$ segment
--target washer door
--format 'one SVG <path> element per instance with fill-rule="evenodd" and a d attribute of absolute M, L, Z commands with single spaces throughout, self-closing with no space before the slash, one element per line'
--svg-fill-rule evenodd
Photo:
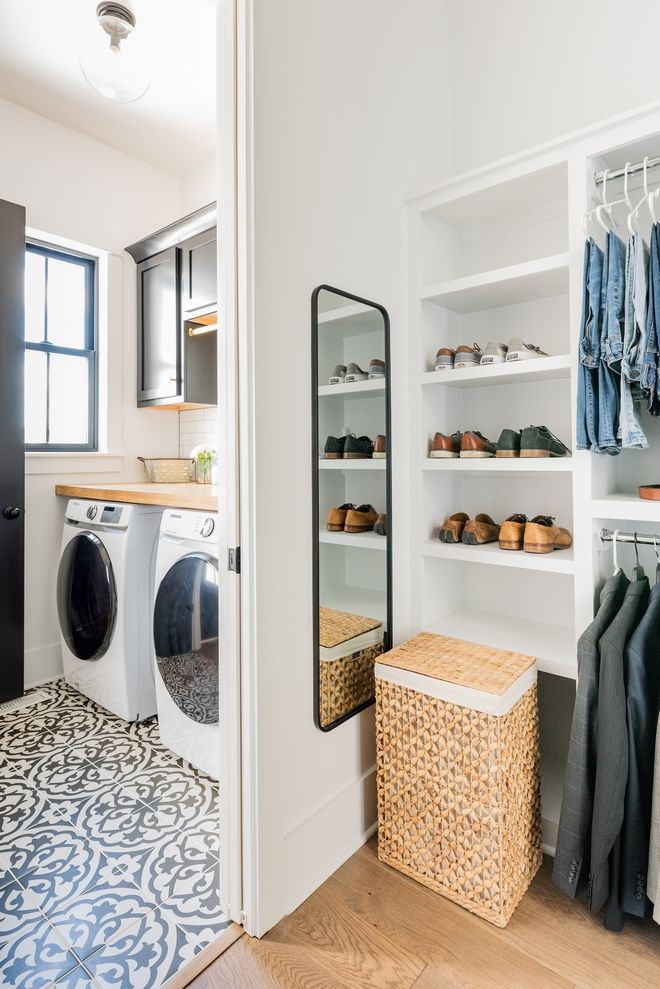
<path fill-rule="evenodd" d="M 173 565 L 161 581 L 156 598 L 154 614 L 154 641 L 157 665 L 163 683 L 180 711 L 196 723 L 216 726 L 219 720 L 218 671 L 219 582 L 218 561 L 203 554 L 192 553 L 182 558 Z"/>
<path fill-rule="evenodd" d="M 80 660 L 97 660 L 105 655 L 112 639 L 117 613 L 117 601 L 116 584 L 111 561 L 105 546 L 95 534 L 85 531 L 70 540 L 62 551 L 57 578 L 57 607 L 61 632 L 71 652 Z"/>

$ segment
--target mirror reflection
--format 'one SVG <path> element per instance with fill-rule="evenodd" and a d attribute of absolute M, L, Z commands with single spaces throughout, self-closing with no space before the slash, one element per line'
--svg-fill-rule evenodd
<path fill-rule="evenodd" d="M 315 711 L 317 724 L 323 731 L 335 727 L 374 700 L 374 664 L 389 647 L 391 624 L 390 480 L 389 435 L 389 319 L 383 307 L 324 285 L 313 296 L 314 405 L 315 523 Z"/>

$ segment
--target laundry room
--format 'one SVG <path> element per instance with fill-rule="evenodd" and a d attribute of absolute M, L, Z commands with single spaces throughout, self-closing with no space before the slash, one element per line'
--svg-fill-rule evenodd
<path fill-rule="evenodd" d="M 123 985 L 160 986 L 186 967 L 202 967 L 236 937 L 221 886 L 220 809 L 219 640 L 219 408 L 223 371 L 218 343 L 216 9 L 209 0 L 178 4 L 76 2 L 69 7 L 70 18 L 44 21 L 44 3 L 30 0 L 4 12 L 0 88 L 3 327 L 21 325 L 20 333 L 2 333 L 3 477 L 3 625 L 16 633 L 6 637 L 1 701 L 0 984 L 19 987 L 40 985 Z M 171 73 L 169 66 L 184 59 L 186 72 Z"/>

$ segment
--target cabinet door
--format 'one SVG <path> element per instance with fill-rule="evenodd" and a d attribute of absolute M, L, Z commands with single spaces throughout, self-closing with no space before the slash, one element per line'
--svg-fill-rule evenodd
<path fill-rule="evenodd" d="M 165 399 L 172 400 L 181 398 L 181 328 L 179 290 L 180 278 L 180 254 L 178 248 L 173 247 L 137 264 L 138 332 L 138 404 L 148 404 Z"/>
<path fill-rule="evenodd" d="M 185 241 L 181 246 L 182 254 L 182 307 L 185 313 L 217 303 L 217 248 L 216 229 L 214 228 Z"/>

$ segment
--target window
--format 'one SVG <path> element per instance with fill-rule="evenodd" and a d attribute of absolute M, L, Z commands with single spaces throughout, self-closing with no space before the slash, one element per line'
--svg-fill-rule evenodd
<path fill-rule="evenodd" d="M 38 243 L 27 243 L 26 249 L 25 296 L 25 438 L 27 451 L 88 451 L 97 449 L 97 376 L 96 259 Z"/>

